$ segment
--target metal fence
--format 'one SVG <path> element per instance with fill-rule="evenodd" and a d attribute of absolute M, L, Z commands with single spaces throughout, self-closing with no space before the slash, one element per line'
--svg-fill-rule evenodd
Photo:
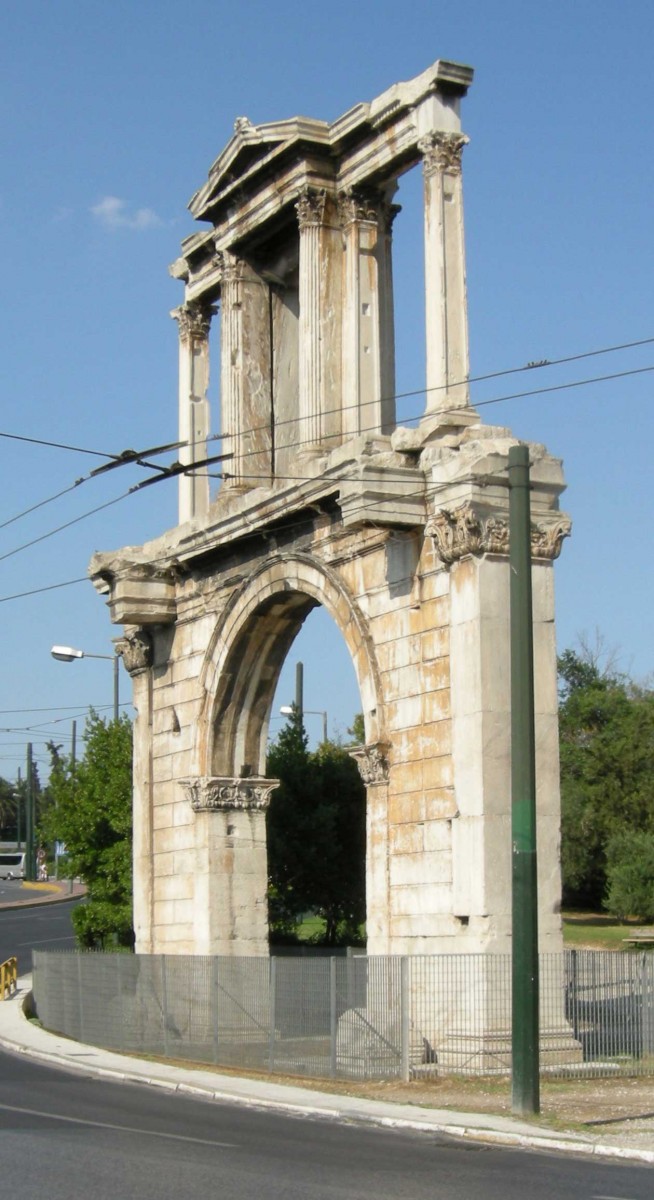
<path fill-rule="evenodd" d="M 231 958 L 34 951 L 33 988 L 36 1013 L 45 1027 L 78 1040 L 111 1049 L 284 1074 L 330 1077 L 404 1079 L 451 1074 L 480 1075 L 509 1073 L 511 1066 L 511 957 L 484 955 Z M 555 1076 L 654 1074 L 654 952 L 626 953 L 571 951 L 540 957 L 540 1072 Z"/>

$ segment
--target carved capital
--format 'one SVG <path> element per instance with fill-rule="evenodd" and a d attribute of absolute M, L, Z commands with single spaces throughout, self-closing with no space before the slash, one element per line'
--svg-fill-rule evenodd
<path fill-rule="evenodd" d="M 197 302 L 191 302 L 173 310 L 172 315 L 178 322 L 180 338 L 184 340 L 193 339 L 207 340 L 209 334 L 212 316 L 217 312 L 216 306 Z"/>
<path fill-rule="evenodd" d="M 307 187 L 301 193 L 296 204 L 299 228 L 301 229 L 308 226 L 314 226 L 322 224 L 324 220 L 327 200 L 327 194 L 326 189 L 315 189 Z"/>
<path fill-rule="evenodd" d="M 256 811 L 265 811 L 269 804 L 271 793 L 280 785 L 278 780 L 255 777 L 236 778 L 228 777 L 200 777 L 180 781 L 194 812 L 247 810 Z"/>
<path fill-rule="evenodd" d="M 430 175 L 440 171 L 455 174 L 461 174 L 463 148 L 469 141 L 467 136 L 459 133 L 455 134 L 440 132 L 432 132 L 418 141 L 418 149 L 422 155 L 425 174 Z"/>
<path fill-rule="evenodd" d="M 222 266 L 222 275 L 223 283 L 235 283 L 243 280 L 247 270 L 247 265 L 243 260 L 226 251 L 222 256 L 223 261 Z"/>
<path fill-rule="evenodd" d="M 356 223 L 366 222 L 378 224 L 382 216 L 383 198 L 376 192 L 366 189 L 349 189 L 338 194 L 337 204 L 339 220 L 343 227 Z M 389 209 L 396 206 L 386 205 Z"/>
<path fill-rule="evenodd" d="M 387 743 L 376 743 L 356 748 L 349 751 L 351 757 L 355 759 L 363 782 L 367 785 L 387 783 L 389 776 L 389 768 L 388 753 L 390 748 Z"/>
<path fill-rule="evenodd" d="M 508 518 L 485 514 L 477 509 L 469 502 L 457 508 L 442 509 L 427 522 L 426 533 L 434 539 L 436 551 L 443 562 L 448 566 L 467 555 L 495 554 L 509 556 L 510 533 Z M 555 514 L 552 519 L 531 524 L 531 546 L 532 558 L 537 559 L 553 560 L 559 556 L 563 539 L 571 533 L 571 520 L 563 514 Z"/>
<path fill-rule="evenodd" d="M 152 639 L 146 630 L 140 629 L 131 632 L 115 643 L 117 654 L 121 656 L 126 669 L 131 676 L 136 676 L 143 673 L 152 666 L 153 658 L 153 652 Z"/>
<path fill-rule="evenodd" d="M 442 509 L 427 522 L 426 533 L 434 540 L 436 551 L 443 562 L 448 565 L 467 554 L 477 554 L 482 552 L 482 530 L 480 520 L 470 503 L 456 509 Z"/>
<path fill-rule="evenodd" d="M 559 557 L 561 551 L 563 540 L 571 534 L 571 519 L 563 515 L 554 520 L 546 523 L 532 524 L 531 531 L 531 547 L 532 557 L 538 559 L 548 559 L 553 560 Z"/>

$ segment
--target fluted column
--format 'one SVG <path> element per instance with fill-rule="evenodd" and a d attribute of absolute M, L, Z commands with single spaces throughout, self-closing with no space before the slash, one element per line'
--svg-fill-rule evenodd
<path fill-rule="evenodd" d="M 392 274 L 390 266 L 390 229 L 396 210 L 378 191 L 364 189 L 348 191 L 340 196 L 340 210 L 345 250 L 345 280 L 343 314 L 343 426 L 347 435 L 389 433 L 394 427 L 394 338 L 392 292 Z"/>
<path fill-rule="evenodd" d="M 321 265 L 320 258 L 319 232 L 326 204 L 326 191 L 322 189 L 315 191 L 307 190 L 301 197 L 297 205 L 300 239 L 299 266 L 299 295 L 300 313 L 299 336 L 300 425 L 299 430 L 300 448 L 303 453 L 319 448 L 321 439 L 319 298 Z"/>
<path fill-rule="evenodd" d="M 225 254 L 221 292 L 221 421 L 222 443 L 224 451 L 231 456 L 227 461 L 225 484 L 230 487 L 241 483 L 242 468 L 241 453 L 241 414 L 243 406 L 243 386 L 242 285 L 244 264 L 234 256 Z"/>
<path fill-rule="evenodd" d="M 464 407 L 469 403 L 468 377 L 469 363 L 461 163 L 462 149 L 468 140 L 466 135 L 435 132 L 428 135 L 417 144 L 423 157 L 424 175 L 426 328 L 426 413 L 431 414 Z"/>
<path fill-rule="evenodd" d="M 184 443 L 179 449 L 179 461 L 191 467 L 195 463 L 207 458 L 207 442 L 210 425 L 210 409 L 207 393 L 209 382 L 209 334 L 212 315 L 217 311 L 211 304 L 189 303 L 174 310 L 171 315 L 177 320 L 179 333 L 179 440 Z M 179 476 L 179 523 L 207 514 L 210 498 L 208 470 L 202 467 L 199 472 L 190 471 Z"/>
<path fill-rule="evenodd" d="M 244 489 L 269 483 L 271 471 L 272 420 L 269 288 L 247 263 L 230 253 L 224 253 L 221 298 L 221 428 L 223 435 L 223 447 L 231 456 L 226 463 L 224 474 L 226 486 Z"/>
<path fill-rule="evenodd" d="M 340 230 L 333 200 L 324 188 L 305 188 L 296 205 L 299 230 L 299 403 L 300 407 L 299 448 L 302 453 L 310 454 L 334 447 L 341 439 L 341 394 L 339 385 L 341 346 L 338 307 L 340 302 L 342 253 Z"/>

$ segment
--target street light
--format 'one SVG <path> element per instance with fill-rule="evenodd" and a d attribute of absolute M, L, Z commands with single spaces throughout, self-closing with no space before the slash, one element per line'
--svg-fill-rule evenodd
<path fill-rule="evenodd" d="M 67 646 L 56 645 L 51 648 L 51 656 L 58 661 L 70 662 L 83 658 L 94 658 L 113 662 L 113 718 L 116 722 L 119 717 L 119 657 L 116 653 L 109 655 L 92 654 L 86 651 Z"/>
<path fill-rule="evenodd" d="M 311 710 L 303 709 L 299 716 L 303 719 L 304 714 L 308 713 L 312 715 L 318 715 L 322 717 L 323 729 L 323 743 L 326 743 L 328 739 L 328 715 L 326 711 L 322 710 Z M 296 710 L 296 706 L 288 705 L 280 706 L 280 713 L 287 716 L 292 715 Z"/>

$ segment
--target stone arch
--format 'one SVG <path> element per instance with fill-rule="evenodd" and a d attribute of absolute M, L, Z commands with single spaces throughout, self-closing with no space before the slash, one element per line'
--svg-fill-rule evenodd
<path fill-rule="evenodd" d="M 322 604 L 336 623 L 350 652 L 359 687 L 367 741 L 378 741 L 383 723 L 379 674 L 366 618 L 337 573 L 307 554 L 274 555 L 233 594 L 217 625 L 207 651 L 201 677 L 203 700 L 198 726 L 197 760 L 199 773 L 217 776 L 260 775 L 264 773 L 269 716 L 277 682 L 287 653 L 309 612 Z"/>

